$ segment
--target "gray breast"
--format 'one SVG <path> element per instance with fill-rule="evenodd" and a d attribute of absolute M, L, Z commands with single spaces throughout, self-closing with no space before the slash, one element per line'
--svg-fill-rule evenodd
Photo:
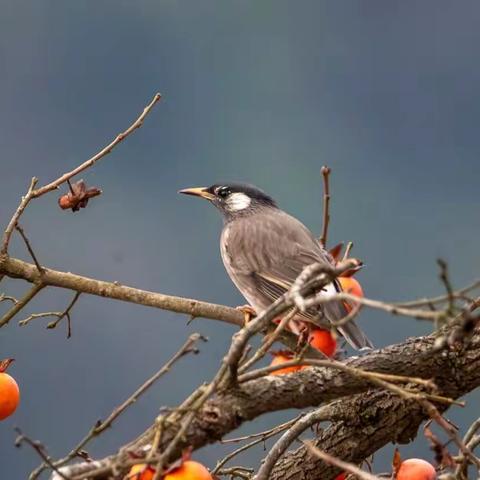
<path fill-rule="evenodd" d="M 227 223 L 224 227 L 221 236 L 220 243 L 221 257 L 227 272 L 230 278 L 249 304 L 259 311 L 267 307 L 272 302 L 264 301 L 257 295 L 257 290 L 252 279 L 253 270 L 248 268 L 243 261 L 246 246 L 242 247 L 245 244 L 244 239 L 245 230 L 243 227 L 243 218 L 236 221 Z"/>

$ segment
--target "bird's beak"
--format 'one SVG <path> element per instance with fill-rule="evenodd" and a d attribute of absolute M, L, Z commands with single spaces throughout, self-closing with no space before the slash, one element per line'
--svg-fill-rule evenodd
<path fill-rule="evenodd" d="M 214 195 L 210 193 L 206 187 L 195 187 L 193 188 L 189 188 L 181 190 L 177 193 L 179 193 L 196 196 L 209 200 L 215 199 Z"/>

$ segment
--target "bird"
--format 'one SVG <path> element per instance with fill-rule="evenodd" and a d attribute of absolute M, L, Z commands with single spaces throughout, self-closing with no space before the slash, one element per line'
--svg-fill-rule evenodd
<path fill-rule="evenodd" d="M 216 183 L 209 187 L 197 187 L 180 190 L 179 193 L 195 196 L 208 200 L 220 211 L 224 223 L 220 238 L 220 249 L 223 262 L 229 277 L 254 310 L 260 312 L 267 308 L 277 299 L 288 291 L 297 278 L 307 266 L 318 262 L 333 265 L 332 258 L 308 228 L 297 219 L 279 208 L 275 200 L 261 189 L 249 184 L 239 183 Z M 317 310 L 298 313 L 293 320 L 325 327 L 325 319 L 328 324 L 338 322 L 348 314 L 345 304 L 341 301 L 332 301 L 321 305 Z M 336 329 L 354 349 L 360 350 L 373 348 L 372 343 L 354 321 L 351 320 Z M 323 288 L 328 292 L 333 293 L 342 291 L 339 283 L 336 279 Z"/>

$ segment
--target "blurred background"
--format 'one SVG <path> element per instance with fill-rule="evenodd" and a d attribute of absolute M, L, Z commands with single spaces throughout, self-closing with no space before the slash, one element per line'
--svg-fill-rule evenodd
<path fill-rule="evenodd" d="M 177 189 L 225 180 L 249 181 L 263 188 L 315 232 L 321 231 L 321 165 L 332 166 L 332 213 L 330 243 L 354 240 L 354 254 L 367 264 L 358 277 L 368 297 L 389 300 L 403 300 L 443 293 L 435 261 L 440 256 L 448 261 L 455 287 L 464 285 L 478 276 L 479 197 L 480 45 L 480 5 L 477 1 L 283 1 L 176 1 L 22 2 L 3 0 L 0 21 L 0 221 L 3 229 L 34 174 L 45 184 L 91 156 L 133 121 L 157 90 L 165 96 L 138 131 L 82 177 L 105 192 L 78 214 L 59 210 L 55 192 L 32 203 L 21 221 L 41 262 L 50 267 L 151 290 L 235 306 L 244 302 L 224 272 L 219 253 L 220 216 L 209 204 L 177 195 Z M 65 324 L 53 331 L 44 329 L 49 320 L 39 319 L 22 329 L 17 322 L 30 313 L 64 309 L 73 295 L 69 291 L 46 290 L 0 333 L 0 356 L 17 359 L 10 370 L 20 384 L 23 399 L 15 415 L 0 424 L 1 477 L 21 479 L 40 461 L 27 447 L 18 450 L 13 446 L 15 425 L 45 444 L 55 458 L 69 451 L 98 418 L 104 418 L 169 358 L 191 332 L 198 331 L 210 338 L 198 357 L 185 359 L 87 449 L 92 456 L 104 456 L 144 430 L 163 405 L 174 405 L 216 371 L 234 330 L 230 326 L 200 318 L 188 326 L 185 316 L 83 295 L 73 311 L 73 337 L 66 340 Z M 364 310 L 359 321 L 375 344 L 381 346 L 430 332 L 429 324 Z M 469 409 L 452 409 L 448 416 L 463 428 L 473 420 L 480 396 L 469 395 Z M 297 414 L 291 411 L 263 417 L 241 428 L 240 433 L 258 431 Z M 226 445 L 196 451 L 194 457 L 211 467 L 230 449 Z M 422 437 L 416 444 L 401 447 L 402 454 L 433 458 Z M 234 462 L 256 468 L 265 453 L 260 446 Z M 388 470 L 393 448 L 389 447 L 375 457 L 376 472 Z M 0 285 L 2 292 L 21 296 L 26 284 L 6 279 Z M 23 244 L 16 235 L 10 253 L 28 260 Z"/>

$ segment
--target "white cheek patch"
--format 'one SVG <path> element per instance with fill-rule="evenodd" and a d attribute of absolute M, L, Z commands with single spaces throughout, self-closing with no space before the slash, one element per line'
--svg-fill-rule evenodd
<path fill-rule="evenodd" d="M 233 211 L 240 211 L 250 206 L 251 200 L 248 196 L 243 193 L 237 193 L 233 193 L 227 198 L 226 203 L 228 210 Z"/>
<path fill-rule="evenodd" d="M 321 295 L 326 298 L 331 298 L 338 294 L 338 292 L 333 282 L 332 282 L 323 287 L 322 292 L 321 290 Z"/>

